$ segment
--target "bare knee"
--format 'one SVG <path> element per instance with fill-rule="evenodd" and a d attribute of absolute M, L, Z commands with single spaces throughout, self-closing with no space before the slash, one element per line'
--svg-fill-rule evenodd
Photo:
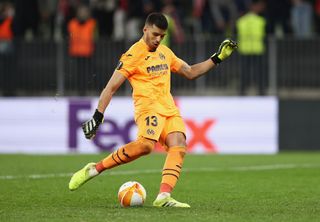
<path fill-rule="evenodd" d="M 173 132 L 169 134 L 168 134 L 165 141 L 166 141 L 167 148 L 168 147 L 172 147 L 176 146 L 183 147 L 187 147 L 185 135 L 181 132 Z"/>

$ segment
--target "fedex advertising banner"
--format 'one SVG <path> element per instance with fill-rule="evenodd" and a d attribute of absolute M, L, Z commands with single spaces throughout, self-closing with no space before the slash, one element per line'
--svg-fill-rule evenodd
<path fill-rule="evenodd" d="M 81 123 L 89 119 L 93 114 L 98 102 L 98 98 L 32 98 L 0 99 L 0 153 L 79 153 L 95 153 L 103 151 L 112 151 L 136 138 L 137 130 L 133 117 L 133 103 L 130 97 L 114 97 L 106 111 L 104 123 L 100 127 L 95 138 L 91 140 L 85 139 L 81 129 Z M 176 102 L 187 127 L 187 135 L 188 151 L 195 153 L 230 153 L 234 154 L 247 153 L 261 153 L 270 154 L 278 152 L 278 100 L 274 97 L 177 97 Z M 164 151 L 161 147 L 157 146 L 155 151 Z"/>

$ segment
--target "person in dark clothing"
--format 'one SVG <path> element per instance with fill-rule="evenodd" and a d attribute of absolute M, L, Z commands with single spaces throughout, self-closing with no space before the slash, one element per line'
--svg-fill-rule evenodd
<path fill-rule="evenodd" d="M 13 30 L 15 37 L 19 37 L 24 38 L 27 30 L 31 30 L 34 37 L 38 35 L 38 24 L 40 20 L 40 15 L 39 11 L 38 2 L 37 0 L 15 0 L 14 2 L 15 10 L 15 14 L 13 24 Z"/>
<path fill-rule="evenodd" d="M 288 34 L 292 33 L 292 29 L 290 23 L 290 22 L 291 0 L 280 0 L 282 1 L 276 0 L 267 0 L 266 2 L 266 6 L 267 32 L 269 34 L 275 34 L 277 25 L 278 26 L 280 26 L 284 34 Z"/>

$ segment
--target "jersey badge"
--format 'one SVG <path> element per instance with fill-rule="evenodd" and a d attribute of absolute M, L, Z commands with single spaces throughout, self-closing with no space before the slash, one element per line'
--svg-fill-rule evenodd
<path fill-rule="evenodd" d="M 165 58 L 164 54 L 160 53 L 159 52 L 159 57 L 161 60 L 165 60 Z"/>
<path fill-rule="evenodd" d="M 121 61 L 119 61 L 117 66 L 116 69 L 119 70 L 122 68 L 123 64 L 123 62 Z"/>
<path fill-rule="evenodd" d="M 154 130 L 150 129 L 147 129 L 147 134 L 150 135 L 154 135 L 155 134 Z"/>

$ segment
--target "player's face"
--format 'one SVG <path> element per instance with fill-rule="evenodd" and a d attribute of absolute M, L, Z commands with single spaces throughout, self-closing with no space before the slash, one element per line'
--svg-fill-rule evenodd
<path fill-rule="evenodd" d="M 159 28 L 155 25 L 149 26 L 151 25 L 146 25 L 143 30 L 144 32 L 144 39 L 146 43 L 149 47 L 152 50 L 156 50 L 159 45 L 164 37 L 165 35 L 166 30 L 161 29 Z"/>

